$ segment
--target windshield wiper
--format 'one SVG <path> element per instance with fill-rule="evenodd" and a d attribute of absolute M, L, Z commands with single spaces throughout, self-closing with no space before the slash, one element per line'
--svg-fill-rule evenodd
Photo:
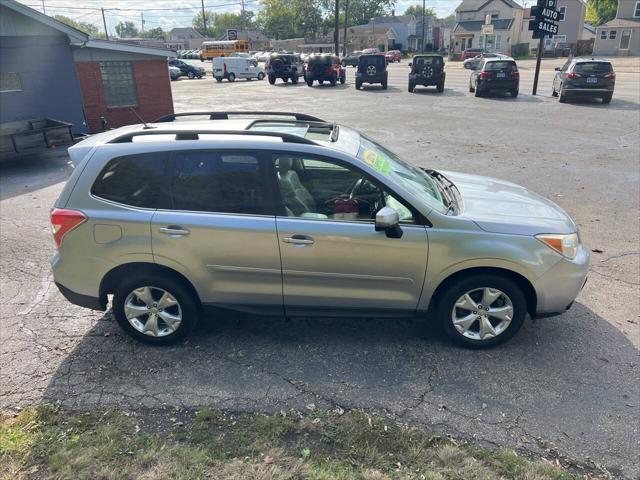
<path fill-rule="evenodd" d="M 423 169 L 427 174 L 435 180 L 440 189 L 444 199 L 446 209 L 445 214 L 459 210 L 459 204 L 455 193 L 452 187 L 455 187 L 453 183 L 440 173 L 434 170 L 428 169 Z"/>

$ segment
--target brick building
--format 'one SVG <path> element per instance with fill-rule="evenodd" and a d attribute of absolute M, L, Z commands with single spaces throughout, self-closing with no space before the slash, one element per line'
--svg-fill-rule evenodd
<path fill-rule="evenodd" d="M 102 116 L 111 128 L 139 122 L 137 115 L 148 121 L 165 114 L 173 113 L 173 103 L 168 73 L 167 58 L 175 56 L 175 52 L 144 46 L 92 39 L 88 35 L 14 0 L 0 0 L 0 125 L 42 118 L 50 118 L 70 123 L 74 133 L 96 132 L 102 129 Z"/>

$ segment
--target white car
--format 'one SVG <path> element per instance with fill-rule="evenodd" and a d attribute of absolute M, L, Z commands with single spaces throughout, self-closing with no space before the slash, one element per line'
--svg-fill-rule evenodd
<path fill-rule="evenodd" d="M 236 57 L 215 57 L 212 62 L 213 77 L 220 83 L 224 78 L 233 83 L 236 79 L 244 78 L 248 80 L 255 78 L 259 80 L 263 80 L 265 76 L 265 72 L 264 68 L 258 65 L 258 61 L 254 58 Z"/>

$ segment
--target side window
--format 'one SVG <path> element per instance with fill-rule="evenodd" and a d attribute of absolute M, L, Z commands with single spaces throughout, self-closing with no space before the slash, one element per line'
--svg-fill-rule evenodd
<path fill-rule="evenodd" d="M 111 160 L 99 174 L 92 187 L 91 192 L 94 196 L 119 203 L 136 207 L 149 208 L 162 208 L 164 199 L 161 183 L 165 169 L 167 154 L 161 153 L 149 153 L 119 157 Z"/>
<path fill-rule="evenodd" d="M 260 163 L 256 155 L 245 152 L 196 151 L 175 152 L 171 167 L 170 186 L 173 209 L 178 210 L 244 214 L 266 214 L 264 179 L 261 174 Z"/>
<path fill-rule="evenodd" d="M 382 186 L 375 182 L 358 170 L 330 160 L 293 156 L 286 154 L 274 154 L 273 156 L 279 189 L 286 216 L 303 218 L 342 221 L 358 221 L 373 222 L 376 212 L 386 205 L 398 210 L 401 221 L 405 223 L 414 223 L 413 213 L 403 202 L 384 190 Z"/>

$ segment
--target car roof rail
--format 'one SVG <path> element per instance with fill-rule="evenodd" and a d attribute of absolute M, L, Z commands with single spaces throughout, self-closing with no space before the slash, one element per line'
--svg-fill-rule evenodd
<path fill-rule="evenodd" d="M 175 113 L 162 116 L 152 122 L 155 123 L 174 122 L 178 117 L 199 116 L 207 116 L 208 114 L 210 120 L 228 120 L 230 115 L 237 116 L 248 116 L 252 117 L 261 116 L 277 116 L 293 117 L 297 120 L 304 121 L 326 122 L 324 120 L 310 115 L 292 112 L 253 111 L 209 111 L 207 112 L 195 112 Z"/>
<path fill-rule="evenodd" d="M 127 132 L 115 137 L 107 142 L 111 144 L 132 142 L 134 137 L 158 135 L 175 135 L 175 140 L 198 140 L 200 135 L 224 135 L 243 136 L 270 137 L 281 138 L 284 143 L 291 143 L 313 145 L 317 145 L 317 143 L 309 139 L 297 135 L 286 133 L 266 131 L 236 130 L 218 130 L 194 129 L 190 130 L 176 129 L 171 130 L 143 130 L 131 132 Z"/>

